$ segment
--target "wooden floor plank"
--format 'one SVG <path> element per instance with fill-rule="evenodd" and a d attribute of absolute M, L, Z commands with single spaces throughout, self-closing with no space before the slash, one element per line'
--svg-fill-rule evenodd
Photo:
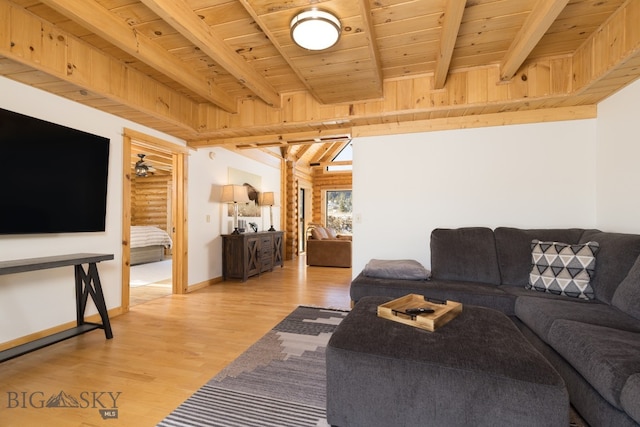
<path fill-rule="evenodd" d="M 299 305 L 308 305 L 349 309 L 349 291 L 351 269 L 304 266 L 304 256 L 295 260 L 286 262 L 284 267 L 251 279 L 244 283 L 236 281 L 223 282 L 189 294 L 165 296 L 133 307 L 129 313 L 111 319 L 114 339 L 106 340 L 100 331 L 91 332 L 16 358 L 0 364 L 0 425 L 4 427 L 15 426 L 154 426 L 195 391 L 262 336 Z M 47 399 L 62 392 L 77 399 L 81 408 L 44 408 Z M 117 419 L 103 419 L 99 410 L 113 408 L 113 398 L 117 399 Z"/>

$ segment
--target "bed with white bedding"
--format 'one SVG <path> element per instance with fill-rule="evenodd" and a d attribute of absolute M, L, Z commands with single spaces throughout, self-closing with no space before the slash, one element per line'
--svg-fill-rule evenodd
<path fill-rule="evenodd" d="M 157 227 L 151 226 L 131 226 L 130 245 L 130 265 L 135 265 L 144 263 L 160 261 L 164 259 L 165 249 L 170 249 L 172 246 L 172 241 L 169 235 L 163 230 Z"/>

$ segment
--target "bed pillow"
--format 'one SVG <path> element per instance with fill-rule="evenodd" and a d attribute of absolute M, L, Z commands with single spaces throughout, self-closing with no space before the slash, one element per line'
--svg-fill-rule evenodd
<path fill-rule="evenodd" d="M 364 276 L 388 279 L 419 280 L 428 280 L 431 276 L 431 272 L 420 263 L 414 260 L 387 260 L 371 259 L 364 268 L 363 272 Z"/>
<path fill-rule="evenodd" d="M 582 244 L 571 244 L 548 241 L 541 241 L 534 239 L 531 244 L 532 258 L 532 267 L 528 283 L 525 288 L 553 294 L 585 299 L 594 299 L 594 292 L 590 281 L 595 274 L 596 256 L 600 246 L 597 242 L 589 242 Z"/>

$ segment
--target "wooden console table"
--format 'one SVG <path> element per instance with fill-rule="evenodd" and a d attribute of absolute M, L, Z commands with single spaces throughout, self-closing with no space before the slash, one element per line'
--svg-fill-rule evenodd
<path fill-rule="evenodd" d="M 77 326 L 73 328 L 14 347 L 0 352 L 0 363 L 38 349 L 99 328 L 104 329 L 107 340 L 113 338 L 111 327 L 96 264 L 101 261 L 114 260 L 114 254 L 99 254 L 79 253 L 66 255 L 5 261 L 0 261 L 0 275 L 11 274 L 73 265 L 75 273 L 76 315 Z M 86 306 L 89 296 L 93 300 L 102 320 L 102 324 L 88 322 L 84 320 Z M 86 272 L 82 264 L 89 264 Z"/>
<path fill-rule="evenodd" d="M 222 235 L 223 241 L 223 277 L 225 280 L 231 278 L 240 279 L 244 282 L 250 277 L 266 271 L 272 271 L 275 266 L 283 266 L 283 252 L 284 246 L 283 237 L 284 233 L 281 231 L 266 231 L 262 232 L 251 232 L 236 234 Z"/>

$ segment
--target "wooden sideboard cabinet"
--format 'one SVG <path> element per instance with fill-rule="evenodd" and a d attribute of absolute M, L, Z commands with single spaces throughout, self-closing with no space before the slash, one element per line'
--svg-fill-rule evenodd
<path fill-rule="evenodd" d="M 281 231 L 270 232 L 266 231 L 264 232 L 250 232 L 238 234 L 234 234 L 222 235 L 223 241 L 223 277 L 225 280 L 230 278 L 239 279 L 245 281 L 250 277 L 268 271 L 272 271 L 275 266 L 283 266 L 283 237 L 284 233 Z"/>

